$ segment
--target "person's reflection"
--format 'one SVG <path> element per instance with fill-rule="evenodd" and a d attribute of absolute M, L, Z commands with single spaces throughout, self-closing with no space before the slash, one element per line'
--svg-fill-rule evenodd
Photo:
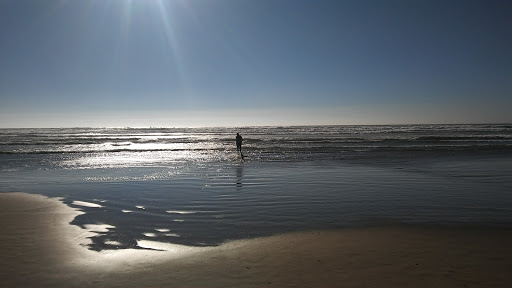
<path fill-rule="evenodd" d="M 244 167 L 243 163 L 239 163 L 241 164 L 237 165 L 236 171 L 237 177 L 237 191 L 238 191 L 242 188 L 243 184 L 242 185 L 243 171 L 243 167 Z"/>

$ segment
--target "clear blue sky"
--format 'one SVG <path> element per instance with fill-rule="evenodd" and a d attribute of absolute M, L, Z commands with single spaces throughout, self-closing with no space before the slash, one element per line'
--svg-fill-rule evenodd
<path fill-rule="evenodd" d="M 512 1 L 430 0 L 376 1 L 240 0 L 0 0 L 0 127 L 119 126 L 172 126 L 333 124 L 444 123 L 512 122 Z"/>

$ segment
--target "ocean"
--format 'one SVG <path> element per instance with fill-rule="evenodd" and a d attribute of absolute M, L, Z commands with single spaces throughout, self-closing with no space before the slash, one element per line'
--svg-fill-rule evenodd
<path fill-rule="evenodd" d="M 479 226 L 512 227 L 512 124 L 481 125 L 411 125 L 202 128 L 105 128 L 13 129 L 0 129 L 0 192 L 27 192 L 60 198 L 65 204 L 83 211 L 72 223 L 95 233 L 85 245 L 91 250 L 122 249 L 150 249 L 140 244 L 145 240 L 196 246 L 214 246 L 229 241 L 299 231 L 385 225 L 433 225 L 454 227 Z M 237 131 L 244 137 L 243 158 L 236 151 L 235 138 Z"/>

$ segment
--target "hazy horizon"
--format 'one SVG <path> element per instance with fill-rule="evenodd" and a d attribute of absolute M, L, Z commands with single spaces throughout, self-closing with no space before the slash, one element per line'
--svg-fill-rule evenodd
<path fill-rule="evenodd" d="M 193 0 L 60 1 L 40 0 L 28 1 L 0 0 L 0 58 L 0 128 L 93 127 L 174 127 L 330 125 L 512 123 L 512 28 L 512 1 L 413 1 L 394 0 L 390 1 L 224 0 L 209 1 Z"/>

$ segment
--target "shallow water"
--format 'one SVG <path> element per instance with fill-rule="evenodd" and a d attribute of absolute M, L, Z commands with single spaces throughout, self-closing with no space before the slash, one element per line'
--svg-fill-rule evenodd
<path fill-rule="evenodd" d="M 105 151 L 38 153 L 31 151 L 0 154 L 2 171 L 0 178 L 0 192 L 21 191 L 63 198 L 64 203 L 82 210 L 87 213 L 76 217 L 72 223 L 97 232 L 88 248 L 96 250 L 127 248 L 139 248 L 137 241 L 150 240 L 198 246 L 217 245 L 226 241 L 300 230 L 412 223 L 435 225 L 459 225 L 512 226 L 512 155 L 503 140 L 493 150 L 486 146 L 469 149 L 424 148 L 420 151 L 404 150 L 399 147 L 383 148 L 345 156 L 343 150 L 328 148 L 322 153 L 312 149 L 284 148 L 276 152 L 255 152 L 250 145 L 246 146 L 247 160 L 241 160 L 232 147 L 219 150 L 207 150 L 211 155 L 202 150 Z M 300 137 L 318 139 L 325 136 L 330 128 L 316 128 Z M 344 146 L 334 140 L 340 136 L 333 132 L 332 139 L 316 146 Z M 278 155 L 290 153 L 295 150 L 294 157 Z M 226 134 L 226 145 L 233 144 Z M 295 136 L 299 128 L 290 128 Z M 258 147 L 272 148 L 260 143 Z M 68 137 L 76 140 L 76 133 Z M 273 153 L 277 158 L 267 158 Z M 284 128 L 275 128 L 282 132 Z"/>

